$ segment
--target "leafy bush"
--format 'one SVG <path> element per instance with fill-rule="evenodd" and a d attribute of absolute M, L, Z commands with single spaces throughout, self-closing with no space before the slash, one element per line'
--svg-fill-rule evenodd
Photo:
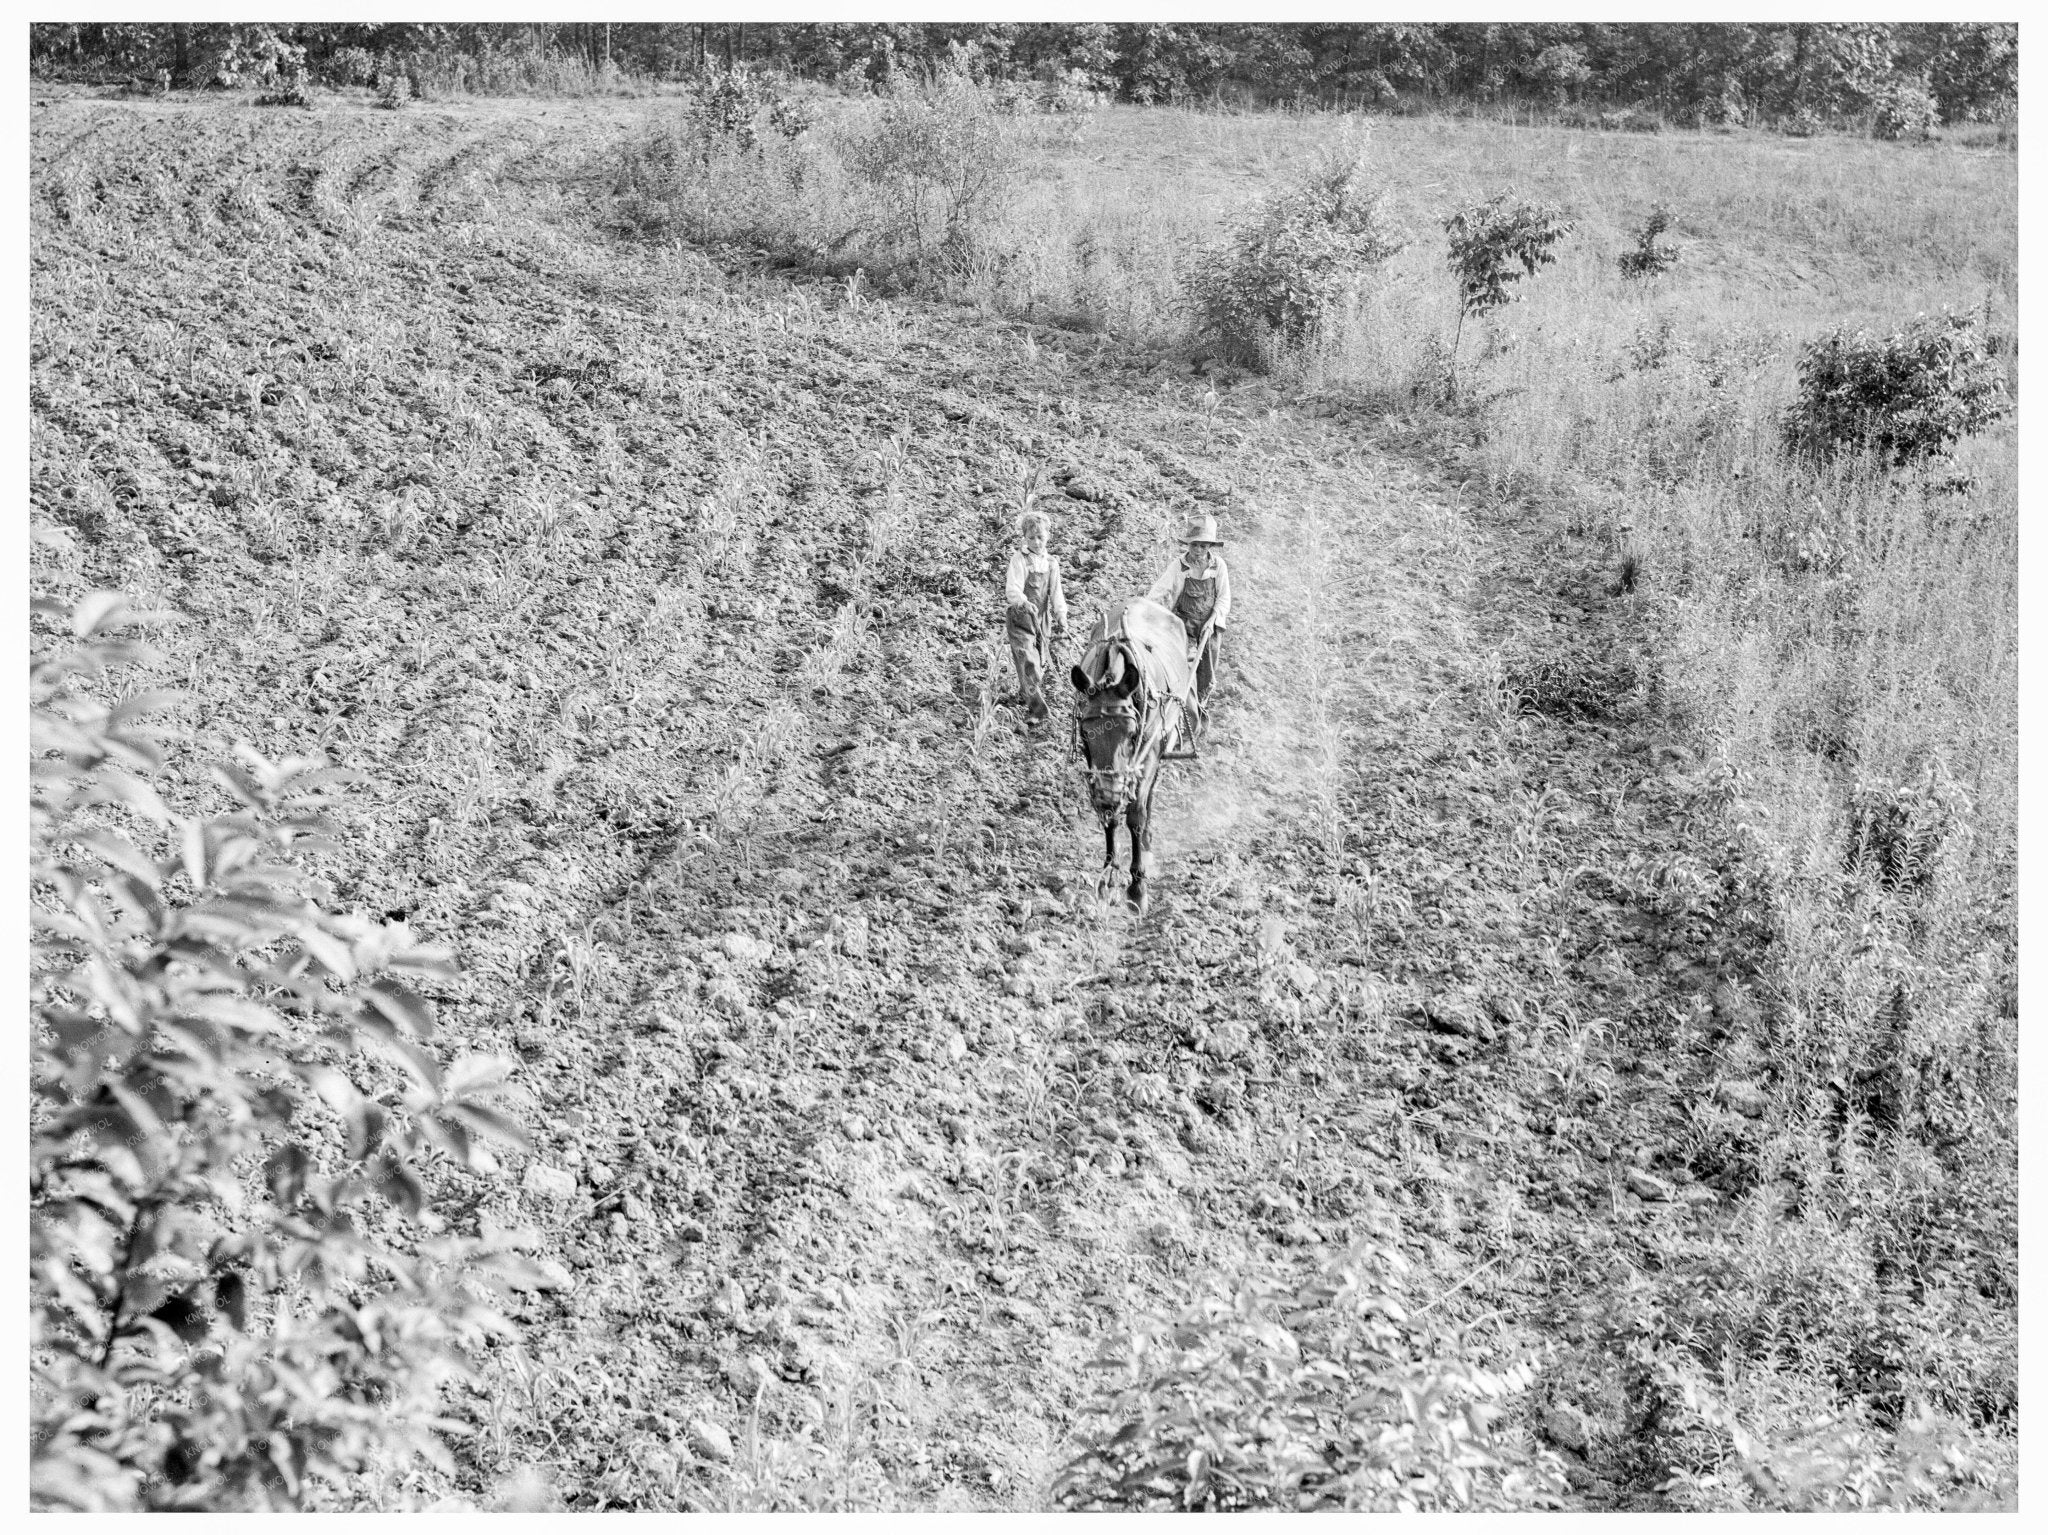
<path fill-rule="evenodd" d="M 377 80 L 377 106 L 390 110 L 400 109 L 412 99 L 412 90 L 410 78 L 401 72 L 388 72 L 380 75 Z"/>
<path fill-rule="evenodd" d="M 255 82 L 270 82 L 305 66 L 305 49 L 280 37 L 272 26 L 265 24 L 207 24 L 196 27 L 188 80 L 200 88 L 234 89 Z"/>
<path fill-rule="evenodd" d="M 1886 86 L 1873 101 L 1873 133 L 1882 140 L 1928 139 L 1942 119 L 1935 95 L 1921 82 L 1905 82 Z"/>
<path fill-rule="evenodd" d="M 2003 372 L 1971 315 L 1950 313 L 1937 318 L 1919 316 L 1902 331 L 1883 338 L 1837 328 L 1808 344 L 1800 357 L 1798 397 L 1782 419 L 1783 437 L 1794 452 L 1830 457 L 1846 448 L 1867 447 L 1894 467 L 1945 454 L 1953 443 L 2005 416 L 2011 404 Z"/>
<path fill-rule="evenodd" d="M 1083 112 L 1093 110 L 1097 103 L 1097 92 L 1086 73 L 1078 68 L 1058 69 L 1047 66 L 1040 69 L 1037 81 L 1036 104 L 1039 110 L 1051 114 Z"/>
<path fill-rule="evenodd" d="M 1258 1267 L 1226 1294 L 1210 1289 L 1174 1318 L 1150 1320 L 1095 1361 L 1122 1379 L 1083 1410 L 1080 1455 L 1061 1472 L 1053 1493 L 1060 1507 L 1078 1510 L 1507 1510 L 1552 1505 L 1564 1487 L 1557 1460 L 1499 1431 L 1502 1405 L 1532 1381 L 1528 1364 L 1493 1370 L 1472 1362 L 1449 1322 L 1429 1323 L 1406 1305 L 1403 1258 L 1369 1241 L 1301 1276 Z"/>
<path fill-rule="evenodd" d="M 751 150 L 758 144 L 757 117 L 767 101 L 764 90 L 754 73 L 744 63 L 728 67 L 713 66 L 692 96 L 685 115 L 706 151 L 713 143 L 724 142 L 743 150 Z"/>
<path fill-rule="evenodd" d="M 339 86 L 353 86 L 371 84 L 377 75 L 375 57 L 366 49 L 356 46 L 338 48 L 327 57 L 322 66 L 322 74 L 329 83 Z"/>
<path fill-rule="evenodd" d="M 1782 124 L 1782 131 L 1788 136 L 1799 138 L 1815 137 L 1823 131 L 1825 124 L 1820 114 L 1810 105 L 1800 105 Z"/>
<path fill-rule="evenodd" d="M 1559 43 L 1545 48 L 1534 59 L 1527 72 L 1530 82 L 1546 95 L 1554 106 L 1562 106 L 1576 90 L 1592 78 L 1594 73 L 1580 49 L 1570 44 Z"/>
<path fill-rule="evenodd" d="M 260 106 L 284 106 L 309 107 L 313 106 L 310 75 L 302 64 L 290 65 L 280 76 L 275 90 L 257 96 L 256 104 Z"/>
<path fill-rule="evenodd" d="M 473 1096 L 496 1079 L 495 1063 L 467 1057 L 445 1072 L 425 1045 L 432 1009 L 397 977 L 450 975 L 447 960 L 395 925 L 340 914 L 297 859 L 330 845 L 322 809 L 337 775 L 301 758 L 274 765 L 247 751 L 214 773 L 234 808 L 221 814 L 177 815 L 148 779 L 165 759 L 159 734 L 142 724 L 168 697 L 144 691 L 102 703 L 86 682 L 149 654 L 118 633 L 146 621 L 114 593 L 92 593 L 74 607 L 38 598 L 37 614 L 67 624 L 79 648 L 34 653 L 31 666 L 31 1500 L 36 1506 L 107 1509 L 290 1507 L 304 1503 L 320 1478 L 408 1448 L 446 1459 L 433 1437 L 436 1387 L 462 1368 L 462 1351 L 507 1325 L 469 1290 L 481 1244 L 447 1235 L 426 1207 L 423 1167 L 438 1155 L 481 1171 L 493 1166 L 481 1138 L 523 1139 L 518 1126 Z"/>
<path fill-rule="evenodd" d="M 1510 285 L 1555 260 L 1550 247 L 1573 230 L 1573 224 L 1547 205 L 1511 201 L 1504 191 L 1483 202 L 1448 214 L 1443 222 L 1449 244 L 1449 260 L 1457 280 L 1463 313 L 1480 316 L 1511 301 Z"/>
<path fill-rule="evenodd" d="M 1622 253 L 1617 260 L 1624 277 L 1641 279 L 1660 275 L 1678 261 L 1678 252 L 1675 247 L 1657 244 L 1658 240 L 1671 226 L 1672 218 L 1668 208 L 1660 203 L 1652 209 L 1642 226 L 1633 232 L 1635 243 L 1633 248 Z"/>
<path fill-rule="evenodd" d="M 1501 191 L 1485 201 L 1448 214 L 1442 223 L 1448 237 L 1448 258 L 1458 284 L 1460 312 L 1452 347 L 1453 368 L 1465 318 L 1479 317 L 1512 301 L 1510 286 L 1555 260 L 1551 247 L 1575 227 L 1549 205 L 1510 201 L 1509 194 Z"/>
<path fill-rule="evenodd" d="M 1298 347 L 1324 326 L 1373 271 L 1402 248 L 1402 234 L 1385 215 L 1385 190 L 1367 185 L 1365 155 L 1360 145 L 1348 144 L 1326 154 L 1300 181 L 1276 194 L 1232 230 L 1220 244 L 1198 254 L 1187 277 L 1186 289 L 1200 324 L 1243 361 L 1257 362 L 1271 338 Z"/>
<path fill-rule="evenodd" d="M 881 216 L 871 233 L 909 265 L 965 269 L 1022 174 L 1021 146 L 989 88 L 977 85 L 964 69 L 949 64 L 916 89 L 897 88 L 870 107 L 867 117 L 846 129 L 839 144 L 848 171 L 878 197 Z"/>
<path fill-rule="evenodd" d="M 769 105 L 769 122 L 784 138 L 793 140 L 814 128 L 817 121 L 816 109 L 810 102 L 776 95 Z"/>

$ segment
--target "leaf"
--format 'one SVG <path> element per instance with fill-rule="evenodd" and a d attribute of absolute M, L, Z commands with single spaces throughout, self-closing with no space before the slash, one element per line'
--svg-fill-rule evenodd
<path fill-rule="evenodd" d="M 266 1184 L 278 1204 L 288 1208 L 296 1205 L 304 1191 L 306 1177 L 310 1164 L 303 1148 L 288 1144 L 277 1148 L 268 1159 L 265 1169 Z"/>
<path fill-rule="evenodd" d="M 97 736 L 44 710 L 35 710 L 31 716 L 30 746 L 33 753 L 59 752 L 70 758 L 87 763 L 96 762 L 105 755 L 103 744 Z"/>
<path fill-rule="evenodd" d="M 128 609 L 128 600 L 125 594 L 115 590 L 93 590 L 82 595 L 71 608 L 70 621 L 74 635 L 81 639 L 88 638 L 102 628 L 125 621 Z"/>
<path fill-rule="evenodd" d="M 346 1116 L 347 1137 L 346 1154 L 351 1160 L 362 1161 L 383 1144 L 390 1116 L 383 1106 L 365 1097 L 351 1107 Z"/>
<path fill-rule="evenodd" d="M 464 1166 L 470 1166 L 474 1156 L 475 1146 L 467 1130 L 445 1113 L 433 1112 L 421 1115 L 415 1123 L 422 1136 Z"/>
<path fill-rule="evenodd" d="M 435 1025 L 430 1006 L 414 992 L 400 983 L 380 978 L 370 984 L 364 999 L 366 1004 L 395 1025 L 416 1037 L 424 1038 L 432 1035 Z"/>
<path fill-rule="evenodd" d="M 182 1005 L 185 1012 L 247 1035 L 258 1036 L 275 1034 L 284 1030 L 283 1020 L 270 1008 L 246 998 L 232 995 L 208 994 L 187 1001 Z"/>
<path fill-rule="evenodd" d="M 425 1207 L 426 1200 L 424 1186 L 413 1172 L 395 1157 L 387 1153 L 380 1163 L 372 1183 L 384 1198 L 411 1218 L 417 1218 Z"/>
<path fill-rule="evenodd" d="M 59 1507 L 85 1512 L 108 1512 L 135 1507 L 135 1485 L 141 1473 L 107 1454 L 66 1438 L 57 1442 L 60 1449 L 38 1450 L 33 1456 L 29 1478 L 30 1503 L 32 1508 Z"/>
<path fill-rule="evenodd" d="M 266 1443 L 267 1457 L 294 1503 L 298 1497 L 305 1465 L 305 1450 L 295 1435 L 275 1430 L 268 1437 Z"/>
<path fill-rule="evenodd" d="M 173 1295 L 149 1313 L 150 1319 L 168 1328 L 184 1343 L 191 1345 L 204 1341 L 210 1330 L 210 1319 L 205 1310 L 186 1295 Z"/>
<path fill-rule="evenodd" d="M 491 1106 L 466 1101 L 448 1104 L 443 1112 L 480 1134 L 497 1138 L 521 1150 L 531 1148 L 531 1138 L 524 1126 L 510 1116 Z"/>
<path fill-rule="evenodd" d="M 66 1258 L 58 1257 L 35 1265 L 35 1273 L 41 1280 L 42 1292 L 51 1298 L 73 1322 L 80 1325 L 84 1337 L 95 1337 L 104 1326 L 106 1300 L 76 1270 Z"/>
<path fill-rule="evenodd" d="M 441 1081 L 439 1062 L 421 1046 L 410 1040 L 399 1037 L 388 1041 L 386 1053 L 395 1057 L 419 1085 L 438 1095 Z"/>
<path fill-rule="evenodd" d="M 132 722 L 150 714 L 169 711 L 183 704 L 187 696 L 182 690 L 141 690 L 121 699 L 109 713 L 109 726 L 115 729 L 124 729 Z"/>
<path fill-rule="evenodd" d="M 346 944 L 316 927 L 309 925 L 298 931 L 299 942 L 329 974 L 345 984 L 354 980 L 357 973 L 355 958 Z"/>
<path fill-rule="evenodd" d="M 125 873 L 117 875 L 109 882 L 112 893 L 134 922 L 136 931 L 144 935 L 154 935 L 159 932 L 168 910 L 153 887 Z"/>
<path fill-rule="evenodd" d="M 188 878 L 195 887 L 204 888 L 208 882 L 208 847 L 205 821 L 195 818 L 185 820 L 181 828 L 181 853 L 184 869 Z"/>
<path fill-rule="evenodd" d="M 501 1085 L 517 1066 L 515 1061 L 503 1055 L 466 1052 L 451 1064 L 444 1075 L 444 1091 L 450 1098 L 462 1098 Z"/>
<path fill-rule="evenodd" d="M 104 936 L 87 923 L 65 913 L 42 911 L 30 911 L 31 927 L 72 940 L 82 945 L 95 946 L 104 941 Z"/>
<path fill-rule="evenodd" d="M 94 796 L 92 803 L 118 803 L 157 825 L 169 825 L 176 819 L 155 788 L 125 769 L 110 764 L 98 769 L 94 780 L 97 787 L 105 792 Z"/>
<path fill-rule="evenodd" d="M 248 1298 L 246 1285 L 240 1274 L 230 1271 L 218 1275 L 214 1282 L 215 1306 L 238 1332 L 246 1332 L 248 1327 Z"/>

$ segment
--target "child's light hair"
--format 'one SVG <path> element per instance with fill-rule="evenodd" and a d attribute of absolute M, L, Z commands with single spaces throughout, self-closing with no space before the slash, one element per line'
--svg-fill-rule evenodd
<path fill-rule="evenodd" d="M 1037 526 L 1050 536 L 1051 520 L 1048 514 L 1040 510 L 1032 509 L 1019 514 L 1016 524 L 1016 533 L 1021 538 L 1026 537 L 1033 526 Z"/>

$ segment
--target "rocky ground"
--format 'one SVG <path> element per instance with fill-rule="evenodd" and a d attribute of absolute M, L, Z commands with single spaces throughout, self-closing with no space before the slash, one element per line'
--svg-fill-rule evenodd
<path fill-rule="evenodd" d="M 438 997 L 449 1045 L 517 1059 L 509 1102 L 537 1138 L 492 1176 L 447 1170 L 445 1218 L 521 1229 L 548 1278 L 516 1301 L 524 1331 L 465 1398 L 457 1475 L 420 1468 L 347 1490 L 343 1501 L 642 1507 L 1041 1508 L 1102 1338 L 1258 1248 L 1321 1249 L 1367 1227 L 1391 1234 L 1478 1340 L 1548 1361 L 1526 1427 L 1566 1453 L 1576 1497 L 1594 1506 L 1654 1502 L 1621 1343 L 1628 1274 L 1763 1208 L 1741 1173 L 1756 1096 L 1740 976 L 1705 973 L 1671 881 L 1728 832 L 1729 797 L 1653 728 L 1655 675 L 1606 555 L 1552 511 L 1486 499 L 1451 436 L 1344 415 L 1089 338 L 732 267 L 607 233 L 583 186 L 637 105 L 285 110 L 67 98 L 34 109 L 30 487 L 43 589 L 121 586 L 190 615 L 170 649 L 207 746 L 324 752 L 366 776 L 349 812 L 342 896 L 455 945 L 467 974 Z M 1099 842 L 1065 734 L 1023 729 L 1000 642 L 1000 573 L 1020 480 L 1043 463 L 1075 618 L 1144 586 L 1195 509 L 1221 520 L 1238 596 L 1223 693 L 1202 761 L 1170 765 L 1159 799 L 1161 881 L 1144 920 L 1092 894 Z"/>

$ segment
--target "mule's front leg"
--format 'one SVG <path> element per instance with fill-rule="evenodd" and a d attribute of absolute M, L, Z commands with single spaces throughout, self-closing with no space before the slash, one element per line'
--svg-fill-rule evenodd
<path fill-rule="evenodd" d="M 1128 902 L 1142 915 L 1148 907 L 1147 883 L 1153 871 L 1152 830 L 1150 813 L 1151 786 L 1148 782 L 1144 793 L 1132 796 L 1127 813 L 1131 850 L 1130 878 L 1127 891 Z"/>
<path fill-rule="evenodd" d="M 1097 883 L 1098 895 L 1106 895 L 1113 881 L 1116 870 L 1116 838 L 1117 818 L 1113 815 L 1104 821 L 1105 844 L 1105 861 Z"/>

